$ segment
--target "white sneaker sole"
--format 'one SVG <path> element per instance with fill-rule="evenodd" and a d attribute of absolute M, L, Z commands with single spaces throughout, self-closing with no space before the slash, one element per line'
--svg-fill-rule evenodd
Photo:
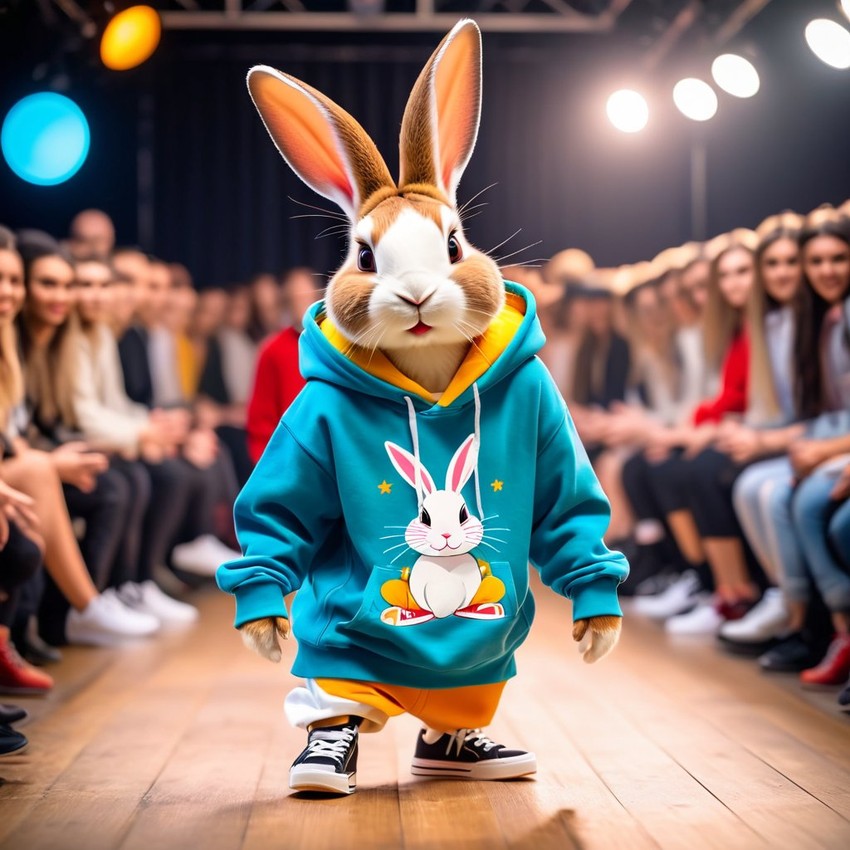
<path fill-rule="evenodd" d="M 356 789 L 356 773 L 350 774 L 338 774 L 330 771 L 326 771 L 305 765 L 298 765 L 291 768 L 289 778 L 289 785 L 292 790 L 347 795 L 354 793 Z"/>
<path fill-rule="evenodd" d="M 521 756 L 499 759 L 493 759 L 476 763 L 459 763 L 455 761 L 448 761 L 414 758 L 410 768 L 413 775 L 435 778 L 487 781 L 512 779 L 536 773 L 537 769 L 536 757 L 532 752 Z"/>

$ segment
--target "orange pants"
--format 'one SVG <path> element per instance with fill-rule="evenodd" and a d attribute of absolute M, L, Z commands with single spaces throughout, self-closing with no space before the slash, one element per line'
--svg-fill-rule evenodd
<path fill-rule="evenodd" d="M 318 679 L 308 680 L 307 687 L 296 689 L 287 698 L 286 710 L 291 722 L 301 727 L 337 716 L 352 715 L 363 717 L 362 732 L 379 731 L 390 717 L 408 713 L 422 721 L 429 728 L 443 732 L 453 732 L 462 728 L 477 728 L 489 725 L 497 708 L 505 683 L 447 689 L 419 689 L 400 686 L 350 680 Z"/>

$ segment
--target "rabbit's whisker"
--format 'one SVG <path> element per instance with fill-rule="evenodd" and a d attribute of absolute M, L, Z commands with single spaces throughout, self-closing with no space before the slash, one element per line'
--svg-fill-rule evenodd
<path fill-rule="evenodd" d="M 496 263 L 501 263 L 505 260 L 510 258 L 523 251 L 541 244 L 543 240 L 539 240 L 501 257 L 493 258 Z M 535 261 L 545 259 L 543 258 L 535 258 Z"/>
<path fill-rule="evenodd" d="M 488 255 L 504 245 L 519 234 L 522 230 L 522 228 L 518 228 L 515 232 L 501 242 L 485 252 Z"/>
<path fill-rule="evenodd" d="M 492 540 L 496 542 L 499 542 L 505 544 L 508 542 L 506 541 L 495 537 L 491 535 L 482 535 L 482 539 Z"/>
<path fill-rule="evenodd" d="M 481 545 L 483 545 L 487 546 L 497 552 L 500 552 L 501 550 L 494 546 L 493 546 L 485 541 L 481 540 L 483 541 L 480 541 Z"/>
<path fill-rule="evenodd" d="M 458 212 L 461 213 L 474 201 L 483 194 L 490 189 L 498 185 L 498 182 L 493 182 L 478 192 L 470 198 L 459 208 Z"/>
<path fill-rule="evenodd" d="M 328 217 L 336 218 L 347 223 L 348 223 L 348 218 L 337 211 L 333 210 L 328 210 L 299 200 L 291 196 L 287 196 L 290 201 L 303 207 L 315 210 L 319 212 L 327 214 Z"/>
<path fill-rule="evenodd" d="M 396 563 L 394 562 L 403 555 L 406 553 L 402 551 L 391 560 L 391 563 Z"/>
<path fill-rule="evenodd" d="M 409 548 L 406 541 L 402 543 L 395 545 L 383 550 L 383 554 L 385 554 L 396 549 L 404 547 Z"/>

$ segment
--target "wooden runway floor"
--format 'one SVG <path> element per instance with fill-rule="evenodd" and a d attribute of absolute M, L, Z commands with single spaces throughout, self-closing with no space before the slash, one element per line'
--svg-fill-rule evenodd
<path fill-rule="evenodd" d="M 70 649 L 56 671 L 57 687 L 48 699 L 24 701 L 33 718 L 22 729 L 32 741 L 24 754 L 0 759 L 0 847 L 4 850 L 267 850 L 361 850 L 409 848 L 527 848 L 533 850 L 640 848 L 769 848 L 845 850 L 850 847 L 850 717 L 840 712 L 833 694 L 803 694 L 792 677 L 765 677 L 750 661 L 722 656 L 707 639 L 669 640 L 655 624 L 629 617 L 616 654 L 595 667 L 582 664 L 569 634 L 569 605 L 537 586 L 539 613 L 531 638 L 519 653 L 520 675 L 507 688 L 502 708 L 491 730 L 494 739 L 536 750 L 540 768 L 536 779 L 499 784 L 435 782 L 413 778 L 408 769 L 418 723 L 409 716 L 393 720 L 380 735 L 362 736 L 357 793 L 352 798 L 316 800 L 292 796 L 287 787 L 288 766 L 303 745 L 303 734 L 287 725 L 280 704 L 293 681 L 285 670 L 249 654 L 231 627 L 231 600 L 211 588 L 197 595 L 203 621 L 192 630 L 121 650 Z"/>

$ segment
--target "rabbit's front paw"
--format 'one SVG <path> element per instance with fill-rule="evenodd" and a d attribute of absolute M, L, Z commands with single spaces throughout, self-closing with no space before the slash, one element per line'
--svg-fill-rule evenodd
<path fill-rule="evenodd" d="M 609 654 L 618 641 L 622 624 L 622 618 L 617 616 L 601 616 L 575 621 L 573 629 L 573 638 L 579 643 L 578 650 L 585 662 L 592 663 Z"/>
<path fill-rule="evenodd" d="M 277 664 L 281 659 L 281 650 L 278 635 L 288 640 L 290 629 L 288 619 L 281 617 L 269 617 L 246 623 L 239 628 L 245 645 L 263 657 Z"/>

